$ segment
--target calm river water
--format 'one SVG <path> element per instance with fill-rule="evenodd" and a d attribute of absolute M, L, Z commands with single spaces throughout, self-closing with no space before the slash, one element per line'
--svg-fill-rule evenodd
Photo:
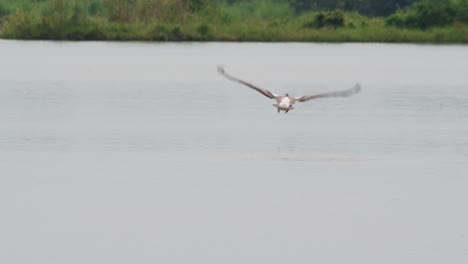
<path fill-rule="evenodd" d="M 0 41 L 0 263 L 367 263 L 468 263 L 468 46 L 394 45 L 377 44 L 137 43 Z M 230 73 L 277 93 L 296 96 L 346 89 L 358 82 L 364 87 L 360 94 L 347 98 L 320 99 L 298 104 L 287 114 L 277 114 L 271 100 L 252 90 L 227 80 L 217 73 L 216 66 L 221 64 Z"/>

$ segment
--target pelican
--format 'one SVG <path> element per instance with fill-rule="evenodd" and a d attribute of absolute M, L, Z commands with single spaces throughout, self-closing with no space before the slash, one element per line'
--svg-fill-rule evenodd
<path fill-rule="evenodd" d="M 282 110 L 286 113 L 293 109 L 294 102 L 305 102 L 314 99 L 332 97 L 348 97 L 361 91 L 361 87 L 359 83 L 353 87 L 349 89 L 340 91 L 311 95 L 306 95 L 298 97 L 290 97 L 287 92 L 284 96 L 278 95 L 267 90 L 259 87 L 228 74 L 226 72 L 222 66 L 218 66 L 218 72 L 229 80 L 237 82 L 249 87 L 253 89 L 267 97 L 271 99 L 276 99 L 277 103 L 272 105 L 277 108 L 279 114 Z"/>

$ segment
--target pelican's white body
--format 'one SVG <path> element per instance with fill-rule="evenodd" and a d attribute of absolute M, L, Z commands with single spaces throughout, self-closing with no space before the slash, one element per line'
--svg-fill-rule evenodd
<path fill-rule="evenodd" d="M 278 102 L 278 104 L 273 104 L 273 106 L 277 108 L 279 114 L 280 111 L 285 111 L 286 113 L 291 110 L 294 109 L 292 106 L 294 103 L 294 99 L 285 95 L 287 96 L 281 97 L 277 96 L 276 99 Z"/>
<path fill-rule="evenodd" d="M 283 97 L 279 103 L 279 107 L 284 108 L 289 108 L 291 104 L 291 99 L 288 97 L 284 97 L 284 99 Z"/>

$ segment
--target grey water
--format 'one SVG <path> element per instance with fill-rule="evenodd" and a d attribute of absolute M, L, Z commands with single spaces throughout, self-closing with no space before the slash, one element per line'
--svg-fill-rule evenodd
<path fill-rule="evenodd" d="M 11 41 L 0 40 L 0 263 L 402 263 L 468 263 L 468 75 L 468 46 L 381 44 L 239 43 L 150 43 Z M 364 90 L 353 97 L 319 99 L 297 104 L 292 112 L 278 114 L 271 100 L 251 89 L 223 78 L 216 71 L 216 65 L 223 65 L 227 72 L 276 93 L 297 96 L 347 89 L 360 82 Z"/>

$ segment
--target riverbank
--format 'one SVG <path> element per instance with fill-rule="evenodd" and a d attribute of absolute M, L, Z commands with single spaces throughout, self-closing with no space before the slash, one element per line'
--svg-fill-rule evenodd
<path fill-rule="evenodd" d="M 203 22 L 199 23 L 173 24 L 162 24 L 156 23 L 152 24 L 136 23 L 123 24 L 106 22 L 95 20 L 87 23 L 60 27 L 54 29 L 48 28 L 43 28 L 39 25 L 32 24 L 24 27 L 7 28 L 0 31 L 0 37 L 5 39 L 48 40 L 109 40 L 132 41 L 236 41 L 277 42 L 369 42 L 408 43 L 468 43 L 468 27 L 449 27 L 426 30 L 391 28 L 381 25 L 365 25 L 357 27 L 329 28 L 318 29 L 301 27 L 293 22 L 282 24 L 278 23 L 252 20 L 234 24 L 224 25 L 211 24 Z"/>
<path fill-rule="evenodd" d="M 265 14 L 244 14 L 238 10 L 217 5 L 209 6 L 199 10 L 190 10 L 183 7 L 169 9 L 159 14 L 152 11 L 147 14 L 151 8 L 136 7 L 125 12 L 113 6 L 94 7 L 86 1 L 80 3 L 55 0 L 11 11 L 0 20 L 0 38 L 8 39 L 47 40 L 86 40 L 129 41 L 244 41 L 267 42 L 363 42 L 461 44 L 468 43 L 468 26 L 460 22 L 447 25 L 422 29 L 389 25 L 388 19 L 363 16 L 356 12 L 326 11 L 305 12 L 300 15 L 294 15 L 284 7 L 273 7 Z"/>

